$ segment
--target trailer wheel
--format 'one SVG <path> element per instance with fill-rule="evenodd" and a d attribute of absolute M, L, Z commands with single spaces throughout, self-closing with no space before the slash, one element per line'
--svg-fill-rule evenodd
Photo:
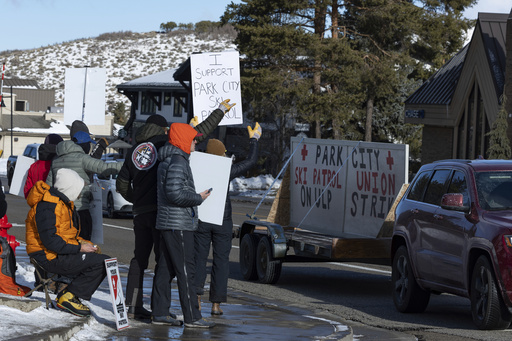
<path fill-rule="evenodd" d="M 268 237 L 262 237 L 258 243 L 256 261 L 256 266 L 258 277 L 259 282 L 266 284 L 275 284 L 278 280 L 280 276 L 282 265 L 282 261 L 274 259 L 272 255 L 272 248 L 270 240 Z"/>
<path fill-rule="evenodd" d="M 240 243 L 239 262 L 240 270 L 242 275 L 245 280 L 256 280 L 258 277 L 256 267 L 256 253 L 258 242 L 258 237 L 251 233 L 247 233 L 249 234 L 245 234 Z"/>

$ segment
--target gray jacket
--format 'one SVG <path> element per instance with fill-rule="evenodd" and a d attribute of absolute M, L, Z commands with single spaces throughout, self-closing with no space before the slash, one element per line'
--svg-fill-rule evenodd
<path fill-rule="evenodd" d="M 92 157 L 84 152 L 82 148 L 73 141 L 67 140 L 59 143 L 56 148 L 57 156 L 53 161 L 47 178 L 46 183 L 53 187 L 54 181 L 54 177 L 58 169 L 65 168 L 71 169 L 77 172 L 85 181 L 85 185 L 79 198 L 74 202 L 75 206 L 78 211 L 88 209 L 90 208 L 90 203 L 92 200 L 92 194 L 90 190 L 90 186 L 92 174 L 97 173 L 102 173 L 106 175 L 118 173 L 124 163 L 118 162 L 107 163 L 101 160 Z"/>
<path fill-rule="evenodd" d="M 158 157 L 160 161 L 157 174 L 157 192 L 158 204 L 156 228 L 160 230 L 182 230 L 195 231 L 198 225 L 197 206 L 201 204 L 203 200 L 200 194 L 196 193 L 192 174 L 189 162 L 189 155 L 177 147 L 167 142 L 158 152 Z"/>

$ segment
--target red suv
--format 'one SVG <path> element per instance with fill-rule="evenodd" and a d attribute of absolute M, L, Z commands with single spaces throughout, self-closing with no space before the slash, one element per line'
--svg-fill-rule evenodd
<path fill-rule="evenodd" d="M 392 264 L 393 302 L 400 312 L 423 312 L 428 305 L 430 294 L 449 293 L 470 298 L 473 322 L 481 329 L 506 329 L 512 321 L 512 161 L 498 160 L 445 160 L 422 166 L 396 208 L 396 215 L 391 252 Z"/>

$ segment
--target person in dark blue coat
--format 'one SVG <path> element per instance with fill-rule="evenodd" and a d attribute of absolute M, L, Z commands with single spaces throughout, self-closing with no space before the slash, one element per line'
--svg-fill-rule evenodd
<path fill-rule="evenodd" d="M 201 301 L 201 297 L 204 293 L 204 286 L 206 278 L 206 264 L 211 244 L 213 248 L 213 261 L 212 265 L 209 295 L 209 300 L 212 304 L 211 315 L 222 315 L 223 312 L 220 307 L 220 303 L 227 301 L 227 285 L 229 273 L 229 256 L 232 244 L 232 233 L 233 227 L 231 201 L 228 191 L 226 198 L 225 207 L 222 226 L 200 221 L 195 236 L 196 269 L 195 280 L 199 306 Z M 255 128 L 248 127 L 250 142 L 249 152 L 246 159 L 231 166 L 229 181 L 244 174 L 256 165 L 258 157 L 258 141 L 262 132 L 260 125 L 256 122 Z M 212 154 L 220 156 L 226 156 L 226 150 L 224 144 L 220 141 L 216 139 L 210 139 L 207 145 L 206 152 Z"/>

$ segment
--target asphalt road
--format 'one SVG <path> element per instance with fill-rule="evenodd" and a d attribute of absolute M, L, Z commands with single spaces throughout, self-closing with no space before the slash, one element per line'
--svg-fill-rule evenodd
<path fill-rule="evenodd" d="M 398 331 L 413 335 L 419 340 L 431 341 L 444 340 L 458 341 L 467 340 L 510 340 L 512 336 L 512 329 L 501 331 L 478 331 L 472 323 L 469 299 L 449 295 L 432 295 L 430 303 L 426 311 L 421 314 L 402 314 L 395 310 L 391 297 L 390 267 L 355 263 L 284 263 L 280 280 L 274 285 L 267 285 L 243 280 L 238 266 L 238 240 L 234 238 L 232 252 L 230 258 L 230 289 L 259 297 L 268 301 L 317 312 L 322 312 L 342 319 L 352 326 L 355 336 L 360 328 L 368 326 Z M 122 263 L 129 264 L 133 251 L 132 218 L 110 219 L 104 217 L 104 239 L 103 252 L 116 257 Z M 14 226 L 7 232 L 20 240 L 25 241 L 24 221 L 29 208 L 24 199 L 7 194 L 9 222 Z M 233 217 L 235 226 L 247 219 L 246 214 L 252 214 L 258 203 L 257 201 L 244 202 L 233 200 Z M 264 219 L 270 208 L 270 204 L 262 204 L 256 214 L 257 218 Z M 153 260 L 149 267 L 154 268 Z"/>

